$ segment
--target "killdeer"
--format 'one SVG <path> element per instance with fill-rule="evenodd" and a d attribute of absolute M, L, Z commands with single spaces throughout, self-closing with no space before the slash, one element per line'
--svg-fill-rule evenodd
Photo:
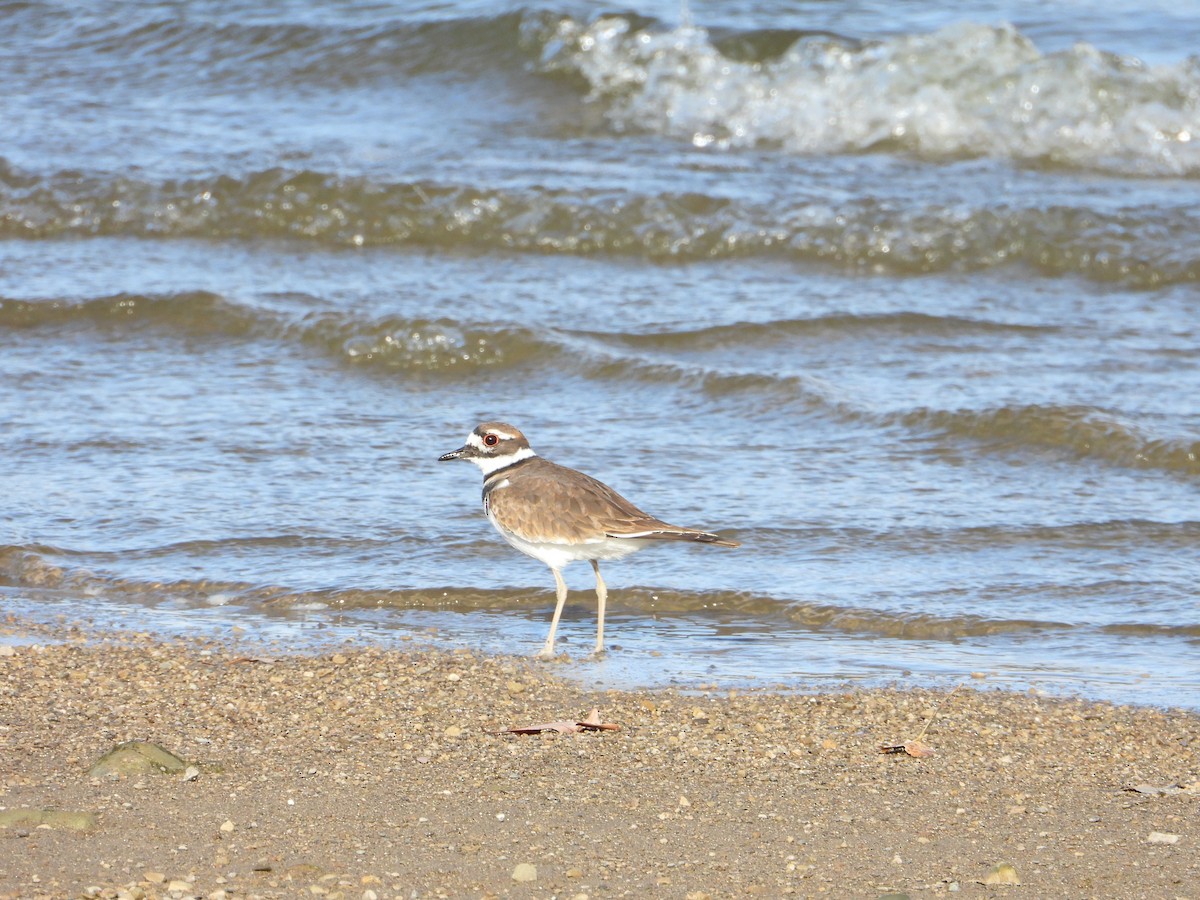
<path fill-rule="evenodd" d="M 649 540 L 680 540 L 736 548 L 740 544 L 712 533 L 670 525 L 641 511 L 611 488 L 588 475 L 537 456 L 524 435 L 514 426 L 498 422 L 478 424 L 462 447 L 438 457 L 440 461 L 463 459 L 475 463 L 483 472 L 483 508 L 490 522 L 513 547 L 549 566 L 555 578 L 557 600 L 546 642 L 538 657 L 553 657 L 555 634 L 568 592 L 560 570 L 571 561 L 588 559 L 595 573 L 598 613 L 595 654 L 603 653 L 603 631 L 607 590 L 599 569 L 599 560 L 618 559 L 644 547 Z"/>

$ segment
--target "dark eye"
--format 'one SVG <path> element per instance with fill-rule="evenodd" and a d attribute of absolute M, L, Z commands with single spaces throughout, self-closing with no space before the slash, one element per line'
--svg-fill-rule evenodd
<path fill-rule="evenodd" d="M 486 446 L 495 446 L 500 441 L 497 435 L 493 433 L 487 433 L 483 439 Z"/>

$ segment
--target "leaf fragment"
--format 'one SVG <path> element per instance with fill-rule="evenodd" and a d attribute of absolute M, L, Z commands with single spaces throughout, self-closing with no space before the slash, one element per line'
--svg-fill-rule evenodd
<path fill-rule="evenodd" d="M 494 730 L 484 730 L 491 734 L 535 734 L 550 731 L 561 733 L 576 733 L 588 731 L 618 731 L 622 727 L 618 724 L 601 722 L 598 708 L 594 708 L 583 720 L 566 720 Z"/>
<path fill-rule="evenodd" d="M 898 754 L 903 753 L 915 758 L 928 758 L 936 755 L 936 751 L 927 745 L 917 740 L 912 740 L 896 745 L 883 745 L 880 749 L 880 753 L 889 754 Z"/>

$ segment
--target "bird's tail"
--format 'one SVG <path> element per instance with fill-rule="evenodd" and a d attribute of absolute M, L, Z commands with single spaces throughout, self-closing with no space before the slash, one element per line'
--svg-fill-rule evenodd
<path fill-rule="evenodd" d="M 669 540 L 688 541 L 732 548 L 736 548 L 741 546 L 740 542 L 723 538 L 716 534 L 698 530 L 665 525 L 634 532 L 626 533 L 610 533 L 608 537 L 636 540 Z"/>

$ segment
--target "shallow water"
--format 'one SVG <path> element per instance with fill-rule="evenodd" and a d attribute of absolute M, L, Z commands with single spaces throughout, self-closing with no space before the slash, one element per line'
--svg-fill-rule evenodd
<path fill-rule="evenodd" d="M 538 8 L 480 0 L 455 4 L 137 3 L 95 11 L 45 2 L 5 6 L 0 99 L 0 448 L 0 595 L 9 610 L 171 632 L 240 628 L 303 645 L 319 637 L 387 642 L 413 635 L 516 653 L 540 647 L 554 595 L 549 571 L 507 547 L 480 516 L 476 470 L 434 462 L 485 417 L 514 421 L 546 457 L 590 471 L 669 522 L 719 529 L 745 543 L 739 551 L 663 545 L 604 568 L 612 591 L 609 660 L 571 663 L 580 678 L 598 682 L 822 685 L 967 678 L 1128 701 L 1200 707 L 1199 396 L 1200 65 L 1193 48 L 1200 7 L 977 3 L 940 13 L 914 4 L 647 3 L 619 16 L 582 3 Z M 592 645 L 590 571 L 577 566 L 561 638 L 574 658 Z"/>

